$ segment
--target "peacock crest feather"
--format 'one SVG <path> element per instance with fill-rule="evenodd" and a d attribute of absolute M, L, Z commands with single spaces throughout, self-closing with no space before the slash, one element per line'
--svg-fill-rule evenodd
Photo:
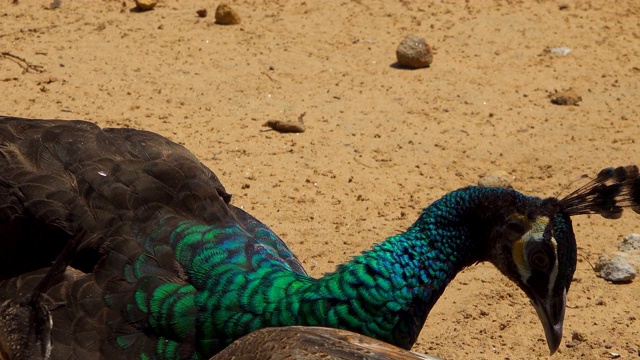
<path fill-rule="evenodd" d="M 552 353 L 560 346 L 566 297 L 576 265 L 576 244 L 570 216 L 592 213 L 609 218 L 619 217 L 623 208 L 640 209 L 640 178 L 636 166 L 607 169 L 581 188 L 560 199 L 528 196 L 511 189 L 468 187 L 451 192 L 427 207 L 407 230 L 383 241 L 319 279 L 311 278 L 283 241 L 264 224 L 231 203 L 231 197 L 215 175 L 183 147 L 153 133 L 131 129 L 103 129 L 84 121 L 32 120 L 0 116 L 0 231 L 3 250 L 0 254 L 0 300 L 9 301 L 33 292 L 66 246 L 78 234 L 77 245 L 63 276 L 40 290 L 57 306 L 48 307 L 53 325 L 51 331 L 51 358 L 114 358 L 133 355 L 145 359 L 202 359 L 211 357 L 236 340 L 259 329 L 297 325 L 341 329 L 355 332 L 407 349 L 414 344 L 431 308 L 460 270 L 480 261 L 489 261 L 526 293 L 540 318 Z"/>
<path fill-rule="evenodd" d="M 613 168 L 606 168 L 600 171 L 598 175 L 592 180 L 560 200 L 559 204 L 569 216 L 588 214 L 598 214 L 609 219 L 618 219 L 622 214 L 623 208 L 628 207 L 632 208 L 636 213 L 640 213 L 640 177 L 638 173 L 638 166 L 629 166 Z"/>

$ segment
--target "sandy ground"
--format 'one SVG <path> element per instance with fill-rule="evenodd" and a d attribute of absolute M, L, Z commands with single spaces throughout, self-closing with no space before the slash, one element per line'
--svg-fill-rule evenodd
<path fill-rule="evenodd" d="M 514 187 L 528 194 L 554 196 L 579 176 L 609 166 L 640 162 L 640 8 L 637 1 L 579 1 L 575 2 L 549 1 L 450 1 L 443 3 L 403 1 L 239 1 L 231 4 L 243 18 L 240 26 L 213 25 L 216 2 L 164 0 L 151 12 L 135 12 L 133 1 L 62 1 L 59 9 L 49 10 L 50 0 L 0 0 L 0 113 L 25 117 L 91 120 L 103 126 L 128 126 L 156 131 L 186 146 L 218 174 L 238 204 L 280 233 L 313 276 L 319 276 L 373 244 L 408 227 L 423 208 L 447 192 L 477 182 L 481 175 L 504 169 L 516 177 Z M 541 325 L 523 293 L 488 264 L 479 264 L 460 273 L 431 312 L 414 350 L 453 359 L 545 359 L 549 356 Z M 601 253 L 613 252 L 624 235 L 640 231 L 640 217 L 628 212 L 617 222 L 589 216 L 574 219 L 580 259 L 568 300 L 563 343 L 554 359 L 612 358 L 616 352 L 623 359 L 640 358 L 640 280 L 627 285 L 612 285 L 596 277 L 590 266 Z M 395 68 L 395 48 L 403 37 L 413 32 L 426 38 L 435 51 L 432 67 L 414 71 Z M 301 134 L 280 134 L 261 127 L 266 120 L 295 120 L 303 113 L 307 131 Z M 551 105 L 548 94 L 571 87 L 583 98 L 577 107 Z M 548 49 L 563 46 L 572 49 L 567 56 L 549 54 Z M 195 10 L 207 8 L 210 16 L 199 19 Z M 571 341 L 576 331 L 585 341 Z"/>

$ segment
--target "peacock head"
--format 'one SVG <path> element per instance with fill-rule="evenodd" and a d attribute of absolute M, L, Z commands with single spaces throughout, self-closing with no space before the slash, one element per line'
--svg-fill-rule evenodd
<path fill-rule="evenodd" d="M 517 206 L 507 207 L 499 211 L 505 221 L 495 222 L 501 224 L 492 228 L 489 236 L 490 242 L 488 258 L 499 270 L 517 284 L 527 295 L 536 310 L 545 332 L 547 343 L 552 354 L 557 350 L 561 341 L 567 293 L 576 267 L 577 249 L 570 216 L 585 214 L 599 214 L 606 218 L 620 218 L 623 207 L 630 207 L 636 212 L 640 213 L 640 179 L 636 166 L 603 169 L 597 177 L 564 198 L 529 198 L 530 200 L 518 202 Z"/>

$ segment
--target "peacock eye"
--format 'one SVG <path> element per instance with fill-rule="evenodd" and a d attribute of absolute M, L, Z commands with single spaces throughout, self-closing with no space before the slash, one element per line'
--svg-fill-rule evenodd
<path fill-rule="evenodd" d="M 548 257 L 544 252 L 540 251 L 534 251 L 529 257 L 529 262 L 532 267 L 538 270 L 545 271 L 546 271 L 550 263 L 550 261 Z"/>
<path fill-rule="evenodd" d="M 515 234 L 521 235 L 526 231 L 529 226 L 528 222 L 524 216 L 518 214 L 514 214 L 507 219 L 506 228 Z"/>
<path fill-rule="evenodd" d="M 525 225 L 521 222 L 523 221 L 511 221 L 507 224 L 507 228 L 511 231 L 517 234 L 521 234 L 525 232 Z"/>

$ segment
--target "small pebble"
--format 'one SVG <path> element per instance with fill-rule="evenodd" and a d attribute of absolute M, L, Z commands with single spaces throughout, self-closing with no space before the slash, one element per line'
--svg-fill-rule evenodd
<path fill-rule="evenodd" d="M 597 273 L 598 276 L 608 281 L 615 283 L 627 283 L 632 281 L 636 277 L 637 271 L 627 260 L 625 256 L 618 255 L 611 258 L 607 256 L 601 256 L 595 264 L 594 269 Z"/>
<path fill-rule="evenodd" d="M 58 81 L 58 78 L 52 75 L 51 75 L 37 82 L 38 85 L 46 84 L 50 84 Z"/>
<path fill-rule="evenodd" d="M 420 38 L 418 35 L 412 34 L 404 38 L 398 46 L 396 53 L 397 60 L 399 64 L 405 67 L 413 69 L 428 67 L 432 63 L 433 59 L 432 49 L 426 42 L 424 38 Z"/>
<path fill-rule="evenodd" d="M 572 335 L 571 337 L 572 341 L 581 342 L 587 341 L 586 340 L 586 335 L 578 331 L 572 331 Z"/>
<path fill-rule="evenodd" d="M 220 3 L 216 9 L 215 16 L 215 23 L 221 25 L 235 25 L 240 23 L 240 17 L 238 13 L 226 3 Z"/>
<path fill-rule="evenodd" d="M 514 181 L 515 177 L 506 172 L 507 171 L 498 170 L 480 178 L 477 185 L 484 187 L 491 187 L 512 188 L 512 182 Z"/>
<path fill-rule="evenodd" d="M 303 133 L 306 129 L 304 123 L 304 117 L 306 116 L 306 112 L 304 112 L 298 116 L 298 121 L 296 122 L 291 121 L 269 120 L 262 125 L 268 127 L 272 129 L 281 133 Z"/>
<path fill-rule="evenodd" d="M 208 13 L 206 9 L 200 9 L 196 11 L 197 15 L 201 18 L 205 18 L 206 17 Z"/>
<path fill-rule="evenodd" d="M 551 103 L 556 105 L 567 106 L 577 106 L 580 101 L 582 101 L 582 97 L 573 90 L 571 89 L 561 91 L 550 95 Z"/>
<path fill-rule="evenodd" d="M 268 127 L 272 129 L 281 133 L 301 133 L 305 131 L 305 127 L 304 124 L 293 122 L 287 121 L 273 120 L 269 120 L 262 125 Z"/>
<path fill-rule="evenodd" d="M 631 234 L 626 236 L 625 236 L 622 242 L 618 245 L 618 249 L 621 251 L 625 251 L 640 250 L 640 234 L 634 233 Z"/>
<path fill-rule="evenodd" d="M 136 5 L 138 9 L 142 11 L 146 11 L 153 10 L 157 4 L 157 0 L 135 0 Z"/>
<path fill-rule="evenodd" d="M 555 47 L 557 48 L 553 48 L 549 49 L 549 52 L 554 55 L 559 55 L 566 56 L 570 54 L 572 50 L 570 48 L 564 47 Z"/>

